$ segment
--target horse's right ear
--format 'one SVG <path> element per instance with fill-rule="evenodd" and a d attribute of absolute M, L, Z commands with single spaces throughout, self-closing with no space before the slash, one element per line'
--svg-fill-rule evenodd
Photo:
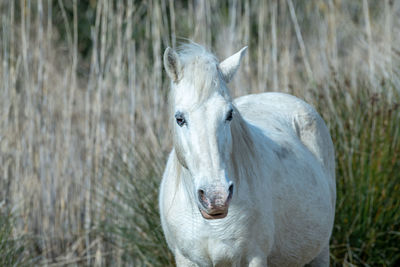
<path fill-rule="evenodd" d="M 182 71 L 181 70 L 181 66 L 178 54 L 171 48 L 167 47 L 164 53 L 163 60 L 164 58 L 164 67 L 168 75 L 172 81 L 177 82 L 181 79 L 181 75 Z"/>
<path fill-rule="evenodd" d="M 219 64 L 219 68 L 221 72 L 222 76 L 226 83 L 229 83 L 238 69 L 242 58 L 247 50 L 247 46 L 245 47 L 244 47 L 239 51 L 233 55 L 227 58 Z"/>

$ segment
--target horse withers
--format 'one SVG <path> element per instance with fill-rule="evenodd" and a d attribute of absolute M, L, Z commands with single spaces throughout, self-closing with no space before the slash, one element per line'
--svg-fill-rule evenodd
<path fill-rule="evenodd" d="M 227 85 L 234 75 L 247 48 L 243 49 L 219 63 L 215 56 L 199 45 L 191 43 L 182 46 L 176 51 L 168 47 L 164 54 L 164 67 L 171 81 L 169 114 L 173 138 L 173 145 L 162 180 L 159 199 L 162 226 L 169 247 L 174 254 L 178 266 L 302 266 L 306 264 L 313 266 L 329 266 L 329 241 L 333 225 L 336 199 L 334 149 L 328 129 L 322 119 L 312 107 L 296 97 L 281 93 L 266 93 L 243 96 L 232 100 Z"/>

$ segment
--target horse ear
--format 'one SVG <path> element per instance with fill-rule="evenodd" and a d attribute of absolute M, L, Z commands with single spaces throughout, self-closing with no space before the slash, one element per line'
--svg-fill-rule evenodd
<path fill-rule="evenodd" d="M 223 77 L 224 81 L 228 84 L 238 69 L 240 65 L 241 60 L 245 53 L 247 49 L 247 45 L 246 47 L 244 47 L 238 52 L 231 56 L 227 58 L 219 64 L 219 68 Z"/>
<path fill-rule="evenodd" d="M 167 47 L 164 53 L 163 60 L 164 58 L 164 67 L 168 75 L 172 81 L 176 82 L 180 80 L 181 72 L 181 66 L 178 54 L 171 48 Z"/>

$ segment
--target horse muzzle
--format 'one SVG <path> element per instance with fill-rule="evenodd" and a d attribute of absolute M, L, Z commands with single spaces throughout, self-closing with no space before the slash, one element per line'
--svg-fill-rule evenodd
<path fill-rule="evenodd" d="M 233 183 L 231 183 L 228 190 L 209 190 L 209 192 L 201 189 L 198 190 L 199 209 L 202 216 L 206 219 L 221 219 L 226 217 L 228 213 L 229 205 L 232 198 L 233 192 Z"/>

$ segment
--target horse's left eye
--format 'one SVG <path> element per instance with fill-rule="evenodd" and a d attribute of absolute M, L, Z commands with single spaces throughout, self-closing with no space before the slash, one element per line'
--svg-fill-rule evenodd
<path fill-rule="evenodd" d="M 231 121 L 233 118 L 233 110 L 231 109 L 228 113 L 226 119 L 226 121 Z"/>
<path fill-rule="evenodd" d="M 176 120 L 177 124 L 181 127 L 185 124 L 186 124 L 186 121 L 182 113 L 181 112 L 177 112 L 175 115 Z"/>

